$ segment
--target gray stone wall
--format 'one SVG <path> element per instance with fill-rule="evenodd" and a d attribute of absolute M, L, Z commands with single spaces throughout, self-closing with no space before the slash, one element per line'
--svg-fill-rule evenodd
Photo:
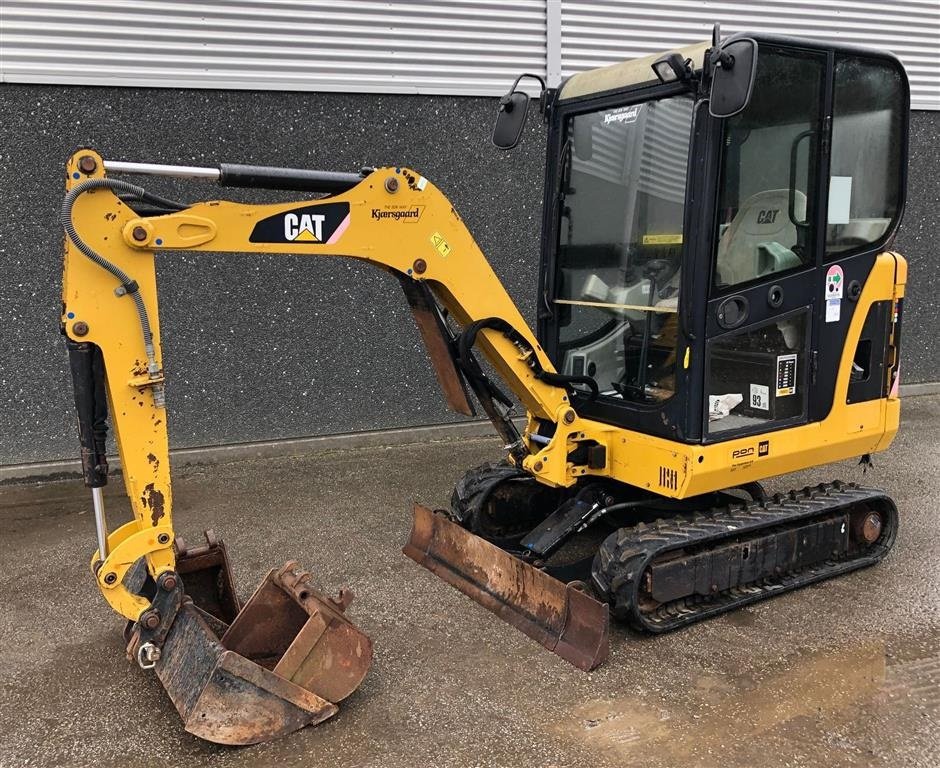
<path fill-rule="evenodd" d="M 520 151 L 500 154 L 488 141 L 496 104 L 493 99 L 312 93 L 17 86 L 0 85 L 0 168 L 0 448 L 0 465 L 73 457 L 77 451 L 67 360 L 58 328 L 62 234 L 57 221 L 64 161 L 77 146 L 92 146 L 111 159 L 204 165 L 227 161 L 351 171 L 365 165 L 408 164 L 433 180 L 453 201 L 509 291 L 531 320 L 536 286 L 545 132 L 533 113 Z M 158 261 L 171 445 L 185 447 L 439 423 L 458 419 L 446 409 L 396 281 L 374 268 L 339 259 L 221 254 L 160 254 Z M 940 113 L 914 113 L 910 203 L 898 247 L 911 258 L 911 281 L 905 327 L 905 382 L 940 380 L 937 259 L 934 255 L 940 199 Z M 147 181 L 148 190 L 180 199 L 276 200 L 295 196 L 227 190 L 193 182 Z"/>

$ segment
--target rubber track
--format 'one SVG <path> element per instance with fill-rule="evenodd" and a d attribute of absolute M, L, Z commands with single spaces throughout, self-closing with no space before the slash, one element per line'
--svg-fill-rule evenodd
<path fill-rule="evenodd" d="M 662 633 L 779 594 L 876 563 L 886 555 L 894 541 L 897 529 L 897 510 L 892 500 L 881 491 L 837 482 L 768 497 L 765 501 L 736 504 L 689 518 L 675 518 L 621 529 L 606 539 L 596 555 L 592 569 L 593 587 L 611 603 L 613 615 L 643 632 Z M 714 595 L 688 597 L 645 610 L 639 605 L 641 580 L 653 561 L 671 551 L 689 548 L 699 549 L 710 544 L 721 545 L 740 538 L 766 533 L 768 529 L 789 526 L 848 511 L 861 503 L 884 513 L 882 532 L 877 541 L 856 556 L 840 560 L 829 560 L 756 582 L 736 586 Z"/>

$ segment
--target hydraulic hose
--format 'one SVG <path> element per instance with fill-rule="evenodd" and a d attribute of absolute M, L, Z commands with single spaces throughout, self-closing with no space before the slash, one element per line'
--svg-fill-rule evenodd
<path fill-rule="evenodd" d="M 576 384 L 586 386 L 591 390 L 590 399 L 595 400 L 599 394 L 599 389 L 595 380 L 589 376 L 552 373 L 544 370 L 528 341 L 521 334 L 502 318 L 490 317 L 475 321 L 466 326 L 458 340 L 459 359 L 464 370 L 469 370 L 471 374 L 483 375 L 481 369 L 472 352 L 479 330 L 490 329 L 500 332 L 513 343 L 530 353 L 529 364 L 537 379 L 551 385 L 567 389 Z"/>
<path fill-rule="evenodd" d="M 139 321 L 148 363 L 148 374 L 152 380 L 160 376 L 160 368 L 156 360 L 152 330 L 147 309 L 139 290 L 138 283 L 119 267 L 98 253 L 80 238 L 76 230 L 72 217 L 74 204 L 81 195 L 92 190 L 104 188 L 142 200 L 181 211 L 186 205 L 148 194 L 143 188 L 131 183 L 115 179 L 98 178 L 87 180 L 71 189 L 64 198 L 60 215 L 60 220 L 67 237 L 80 252 L 96 264 L 111 274 L 119 281 L 120 285 L 116 291 L 117 295 L 129 295 L 133 299 Z M 163 407 L 165 403 L 163 386 L 153 386 L 154 403 L 159 407 Z"/>

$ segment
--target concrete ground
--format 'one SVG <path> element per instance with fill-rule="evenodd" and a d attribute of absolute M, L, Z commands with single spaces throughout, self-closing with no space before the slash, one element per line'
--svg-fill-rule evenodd
<path fill-rule="evenodd" d="M 94 542 L 89 496 L 77 480 L 0 487 L 0 766 L 63 766 L 505 766 L 935 766 L 940 764 L 940 548 L 936 520 L 940 483 L 940 396 L 906 399 L 902 432 L 866 477 L 852 461 L 772 482 L 773 489 L 838 478 L 884 487 L 897 501 L 903 520 L 896 547 L 880 566 L 766 602 L 667 636 L 652 639 L 615 629 L 608 663 L 590 675 L 577 671 L 404 557 L 399 550 L 408 533 L 412 499 L 442 507 L 462 470 L 500 453 L 492 438 L 368 449 L 182 469 L 176 476 L 176 527 L 193 542 L 203 527 L 212 526 L 228 540 L 241 592 L 248 592 L 268 568 L 289 557 L 303 562 L 329 592 L 346 584 L 359 595 L 349 612 L 375 642 L 375 663 L 364 684 L 331 722 L 253 748 L 221 748 L 187 735 L 156 678 L 124 661 L 120 622 L 101 601 L 86 567 Z M 119 482 L 108 487 L 112 525 L 125 509 Z"/>

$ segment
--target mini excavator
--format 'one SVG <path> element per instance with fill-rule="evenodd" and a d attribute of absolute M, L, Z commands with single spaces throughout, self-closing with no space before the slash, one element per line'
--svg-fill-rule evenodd
<path fill-rule="evenodd" d="M 367 168 L 357 174 L 237 165 L 201 168 L 112 161 L 84 148 L 70 158 L 61 219 L 66 232 L 62 321 L 73 376 L 85 484 L 92 489 L 98 545 L 90 566 L 105 601 L 126 620 L 128 656 L 156 673 L 192 733 L 218 743 L 245 744 L 267 740 L 330 717 L 367 674 L 372 642 L 345 614 L 352 594 L 326 597 L 294 562 L 272 570 L 245 604 L 235 594 L 226 548 L 211 532 L 199 546 L 186 546 L 174 528 L 154 254 L 181 250 L 348 257 L 372 264 L 398 277 L 450 408 L 471 416 L 477 402 L 505 442 L 506 458 L 472 469 L 458 482 L 447 512 L 417 506 L 405 553 L 578 667 L 591 670 L 607 656 L 609 613 L 644 632 L 660 633 L 877 562 L 891 549 L 898 525 L 897 507 L 884 492 L 838 481 L 770 495 L 761 483 L 770 477 L 886 449 L 899 427 L 899 357 L 906 261 L 890 249 L 905 202 L 909 90 L 902 64 L 887 52 L 770 35 L 736 35 L 721 41 L 717 28 L 710 42 L 574 75 L 537 100 L 549 132 L 536 331 L 531 330 L 448 199 L 426 177 L 405 167 Z M 305 192 L 300 200 L 272 204 L 176 203 L 118 176 L 187 177 L 233 186 Z M 109 411 L 134 519 L 113 530 L 107 525 L 101 488 L 107 483 L 106 431 Z M 493 143 L 506 150 L 519 143 L 531 99 L 518 85 L 500 100 Z M 511 417 L 516 401 L 527 411 L 524 425 Z"/>

